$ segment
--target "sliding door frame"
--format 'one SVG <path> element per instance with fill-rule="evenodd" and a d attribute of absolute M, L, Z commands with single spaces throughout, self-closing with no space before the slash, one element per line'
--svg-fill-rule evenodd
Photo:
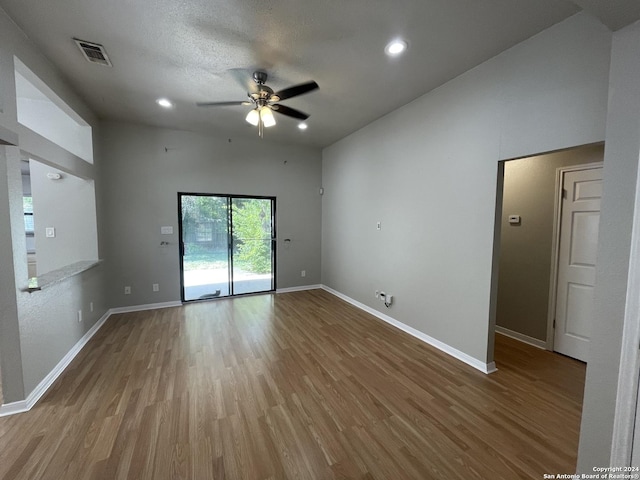
<path fill-rule="evenodd" d="M 276 292 L 277 286 L 277 251 L 276 218 L 277 198 L 273 196 L 243 195 L 235 194 L 200 193 L 189 192 L 177 192 L 178 216 L 178 232 L 179 236 L 178 243 L 180 283 L 180 296 L 182 303 L 188 303 L 202 301 L 207 301 L 207 299 L 199 300 L 201 299 L 185 300 L 184 271 L 184 246 L 183 235 L 182 196 L 218 197 L 226 199 L 228 208 L 227 221 L 227 233 L 228 275 L 229 293 L 228 297 L 251 295 Z M 247 293 L 234 294 L 233 269 L 233 250 L 234 246 L 233 235 L 233 220 L 232 203 L 233 199 L 246 199 L 271 200 L 271 236 L 272 286 L 271 290 Z M 226 296 L 218 298 L 228 298 Z"/>

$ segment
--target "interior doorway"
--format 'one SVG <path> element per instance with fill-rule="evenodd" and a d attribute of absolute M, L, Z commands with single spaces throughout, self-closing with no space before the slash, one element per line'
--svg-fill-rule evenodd
<path fill-rule="evenodd" d="M 180 248 L 181 298 L 183 302 L 212 299 L 222 297 L 272 291 L 276 289 L 275 280 L 276 257 L 275 240 L 275 197 L 266 197 L 210 194 L 178 193 Z"/>
<path fill-rule="evenodd" d="M 557 233 L 554 240 L 554 249 L 557 253 L 557 273 L 552 280 L 550 295 L 552 315 L 550 319 L 553 350 L 576 359 L 587 362 L 593 316 L 593 297 L 595 281 L 601 198 L 602 194 L 602 164 L 597 163 L 558 169 L 558 195 L 556 211 Z"/>
<path fill-rule="evenodd" d="M 563 188 L 557 189 L 560 168 L 566 171 L 579 170 L 597 163 L 601 165 L 604 155 L 604 144 L 577 147 L 556 152 L 506 161 L 502 165 L 498 196 L 501 201 L 497 207 L 498 219 L 496 243 L 498 270 L 496 297 L 496 333 L 508 336 L 539 348 L 554 351 L 556 308 L 569 309 L 571 319 L 561 327 L 565 332 L 588 338 L 589 308 L 589 281 L 580 286 L 574 278 L 568 278 L 565 282 L 567 292 L 562 293 L 564 305 L 556 304 L 558 265 L 560 224 L 557 215 L 563 209 L 559 198 Z M 595 261 L 597 237 L 577 246 L 569 238 L 567 249 L 571 258 L 566 265 L 577 266 L 583 271 L 589 268 L 587 264 Z M 568 229 L 597 231 L 598 218 L 590 213 L 577 211 L 569 219 Z M 586 197 L 598 194 L 602 181 L 593 180 L 587 193 L 587 183 L 576 183 L 576 188 L 583 191 L 570 194 Z M 570 353 L 575 358 L 586 359 Z"/>

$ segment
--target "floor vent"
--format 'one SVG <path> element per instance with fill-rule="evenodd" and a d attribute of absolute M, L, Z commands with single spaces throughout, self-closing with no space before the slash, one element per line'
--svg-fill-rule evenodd
<path fill-rule="evenodd" d="M 74 38 L 74 40 L 80 49 L 83 55 L 87 61 L 98 64 L 111 67 L 112 65 L 106 52 L 102 45 Z"/>

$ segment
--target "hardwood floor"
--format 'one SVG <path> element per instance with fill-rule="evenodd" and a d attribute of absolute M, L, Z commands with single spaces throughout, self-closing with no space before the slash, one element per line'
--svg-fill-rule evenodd
<path fill-rule="evenodd" d="M 339 479 L 541 479 L 544 473 L 574 473 L 575 468 L 585 369 L 584 364 L 498 335 L 495 343 L 499 372 L 487 376 L 366 314 L 326 292 L 314 291 L 236 298 L 160 310 L 113 315 L 31 412 L 0 419 L 0 478 L 7 479 Z"/>

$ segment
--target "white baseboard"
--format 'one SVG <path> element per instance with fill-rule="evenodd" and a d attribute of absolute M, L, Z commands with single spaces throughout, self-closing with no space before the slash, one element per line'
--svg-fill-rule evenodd
<path fill-rule="evenodd" d="M 109 310 L 109 314 L 114 314 L 135 312 L 142 311 L 158 309 L 175 307 L 184 305 L 179 301 L 171 301 L 169 302 L 155 303 L 121 307 L 112 308 Z"/>
<path fill-rule="evenodd" d="M 541 349 L 546 350 L 546 342 L 526 335 L 503 327 L 495 325 L 495 332 L 500 334 L 522 342 Z"/>
<path fill-rule="evenodd" d="M 25 400 L 0 405 L 0 417 L 29 411 L 46 392 L 81 350 L 95 334 L 101 328 L 111 315 L 119 313 L 124 313 L 172 307 L 181 306 L 182 302 L 166 302 L 161 303 L 141 305 L 126 307 L 120 307 L 109 309 L 71 349 L 27 397 Z"/>
<path fill-rule="evenodd" d="M 495 362 L 485 363 L 426 334 L 397 320 L 351 298 L 329 287 L 322 285 L 322 289 L 340 298 L 362 310 L 409 334 L 430 345 L 486 374 L 492 373 L 498 370 L 496 369 Z"/>
<path fill-rule="evenodd" d="M 314 285 L 311 285 L 301 286 L 282 288 L 278 288 L 275 293 L 288 293 L 292 292 L 310 290 L 317 289 L 321 289 L 323 285 L 318 284 Z"/>
<path fill-rule="evenodd" d="M 14 402 L 0 406 L 0 417 L 29 411 L 53 384 L 82 349 L 104 324 L 111 314 L 110 309 L 94 324 L 49 373 L 36 387 L 27 397 L 25 400 Z"/>
<path fill-rule="evenodd" d="M 0 405 L 0 417 L 12 415 L 26 412 L 31 408 L 27 406 L 27 400 L 18 401 L 6 404 Z"/>

